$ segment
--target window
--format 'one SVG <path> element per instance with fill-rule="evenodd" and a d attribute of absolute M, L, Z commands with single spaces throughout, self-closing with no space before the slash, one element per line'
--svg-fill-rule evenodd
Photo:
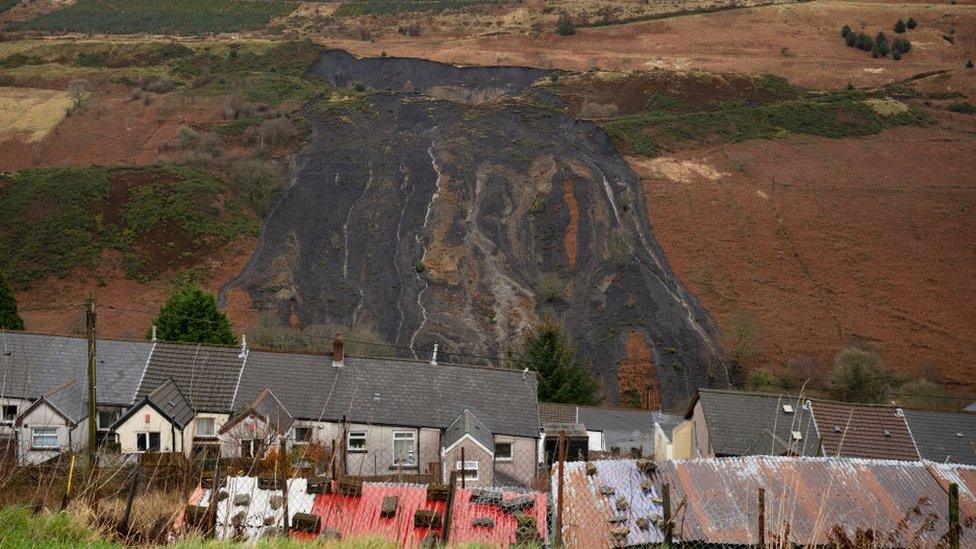
<path fill-rule="evenodd" d="M 32 429 L 32 448 L 51 449 L 55 449 L 59 448 L 58 436 L 56 427 L 38 427 Z"/>
<path fill-rule="evenodd" d="M 2 405 L 2 422 L 6 424 L 13 424 L 13 423 L 17 416 L 17 405 Z"/>
<path fill-rule="evenodd" d="M 415 433 L 411 431 L 395 431 L 393 434 L 393 461 L 394 465 L 399 465 L 412 466 L 416 465 L 416 453 L 415 448 L 416 446 Z"/>
<path fill-rule="evenodd" d="M 263 453 L 263 441 L 260 439 L 241 439 L 241 457 L 248 458 L 259 458 Z"/>
<path fill-rule="evenodd" d="M 498 461 L 510 461 L 513 459 L 512 452 L 512 442 L 495 442 L 495 459 Z"/>
<path fill-rule="evenodd" d="M 366 431 L 350 431 L 348 435 L 348 441 L 347 448 L 349 452 L 354 453 L 366 452 Z"/>
<path fill-rule="evenodd" d="M 138 452 L 156 452 L 160 451 L 160 432 L 138 432 L 136 435 L 136 447 Z"/>
<path fill-rule="evenodd" d="M 294 438 L 296 443 L 306 443 L 312 441 L 312 428 L 307 426 L 303 427 L 296 426 L 294 430 Z"/>
<path fill-rule="evenodd" d="M 197 418 L 195 422 L 195 437 L 211 438 L 216 436 L 215 423 L 215 418 Z"/>
<path fill-rule="evenodd" d="M 119 417 L 119 412 L 116 410 L 98 410 L 96 417 L 96 422 L 98 430 L 109 430 L 111 426 Z"/>
<path fill-rule="evenodd" d="M 462 474 L 463 471 L 463 475 L 459 474 L 459 479 L 462 475 L 466 482 L 467 481 L 478 481 L 478 471 L 479 461 L 457 461 L 455 470 Z"/>

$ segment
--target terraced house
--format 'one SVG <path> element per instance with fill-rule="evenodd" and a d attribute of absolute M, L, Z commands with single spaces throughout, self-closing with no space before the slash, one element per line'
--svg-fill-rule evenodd
<path fill-rule="evenodd" d="M 180 452 L 190 456 L 260 457 L 283 437 L 290 447 L 317 444 L 336 449 L 338 466 L 348 474 L 376 476 L 403 473 L 433 474 L 447 479 L 453 469 L 462 470 L 470 485 L 530 484 L 536 474 L 539 428 L 535 373 L 403 359 L 346 357 L 339 337 L 329 355 L 258 351 L 247 348 L 174 343 L 98 340 L 98 424 L 103 444 L 128 455 L 149 452 Z M 78 427 L 87 417 L 86 368 L 85 339 L 22 333 L 2 333 L 0 347 L 5 349 L 0 377 L 10 381 L 0 393 L 12 419 L 5 440 L 16 448 L 21 461 L 42 460 L 87 444 Z M 52 410 L 41 416 L 36 412 L 42 405 Z M 51 427 L 58 429 L 56 438 L 49 436 Z M 43 449 L 32 444 L 34 438 L 42 442 Z"/>

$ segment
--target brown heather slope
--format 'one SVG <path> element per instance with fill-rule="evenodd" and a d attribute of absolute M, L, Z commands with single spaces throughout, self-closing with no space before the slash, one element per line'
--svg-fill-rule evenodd
<path fill-rule="evenodd" d="M 976 181 L 973 170 L 976 142 L 973 122 L 960 115 L 942 121 L 942 128 L 903 127 L 860 139 L 835 140 L 813 137 L 739 143 L 713 149 L 680 151 L 674 158 L 716 168 L 722 175 L 716 182 L 695 174 L 683 183 L 669 180 L 646 161 L 631 162 L 642 177 L 651 221 L 675 271 L 716 318 L 727 337 L 744 332 L 746 367 L 765 367 L 779 372 L 790 358 L 814 357 L 825 364 L 847 342 L 864 342 L 876 347 L 894 369 L 907 375 L 941 375 L 948 383 L 971 386 L 976 376 L 972 358 L 976 352 Z M 943 129 L 951 123 L 958 131 Z"/>

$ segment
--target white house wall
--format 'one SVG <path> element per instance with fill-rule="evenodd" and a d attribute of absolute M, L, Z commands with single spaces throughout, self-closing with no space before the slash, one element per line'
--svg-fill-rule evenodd
<path fill-rule="evenodd" d="M 168 419 L 148 404 L 143 404 L 133 415 L 116 428 L 116 432 L 121 453 L 137 453 L 136 432 L 160 432 L 160 452 L 184 451 L 180 444 L 185 442 L 186 433 L 182 433 L 171 424 Z M 174 428 L 176 437 L 174 448 Z M 187 451 L 190 447 L 185 447 Z"/>
<path fill-rule="evenodd" d="M 87 445 L 88 435 L 87 419 L 83 420 L 73 429 L 69 426 L 67 421 L 46 403 L 42 403 L 23 417 L 18 436 L 20 444 L 20 457 L 23 464 L 34 464 L 46 461 L 63 452 L 83 450 Z M 53 450 L 39 449 L 33 447 L 32 429 L 36 427 L 55 427 L 57 430 L 58 448 Z"/>

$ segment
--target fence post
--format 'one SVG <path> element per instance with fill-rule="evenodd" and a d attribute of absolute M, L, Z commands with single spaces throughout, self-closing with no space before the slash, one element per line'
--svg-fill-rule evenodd
<path fill-rule="evenodd" d="M 667 546 L 671 546 L 673 538 L 671 509 L 670 492 L 670 485 L 666 483 L 662 485 L 662 498 L 664 527 L 664 541 Z"/>
<path fill-rule="evenodd" d="M 951 483 L 949 493 L 949 541 L 950 549 L 959 549 L 960 545 L 959 510 L 959 492 L 957 483 Z"/>
<path fill-rule="evenodd" d="M 207 522 L 207 528 L 203 535 L 206 537 L 216 534 L 216 529 L 217 501 L 219 489 L 218 480 L 219 482 L 219 469 L 220 461 L 219 457 L 215 462 L 212 487 L 210 491 L 210 496 L 208 501 Z"/>
<path fill-rule="evenodd" d="M 288 479 L 289 477 L 287 468 L 288 462 L 286 457 L 287 445 L 287 437 L 281 436 L 280 442 L 279 459 L 281 474 L 282 504 L 283 504 L 283 534 L 287 539 L 290 527 L 288 497 Z"/>
<path fill-rule="evenodd" d="M 764 488 L 758 488 L 758 546 L 761 548 L 765 547 L 765 492 Z"/>
<path fill-rule="evenodd" d="M 136 493 L 138 488 L 138 484 L 141 471 L 141 466 L 137 466 L 131 483 L 129 489 L 125 511 L 122 522 L 121 529 L 121 533 L 128 538 L 130 516 Z"/>
<path fill-rule="evenodd" d="M 453 512 L 454 502 L 456 495 L 456 488 L 458 472 L 455 470 L 450 472 L 449 479 L 449 483 L 447 501 L 445 507 L 444 521 L 442 528 L 442 544 L 446 546 L 449 540 L 449 534 L 453 517 Z"/>
<path fill-rule="evenodd" d="M 76 458 L 76 454 L 72 453 L 69 468 L 67 483 L 65 493 L 62 499 L 61 509 L 65 510 L 69 502 L 71 493 Z"/>
<path fill-rule="evenodd" d="M 563 430 L 559 432 L 557 457 L 558 461 L 557 509 L 556 510 L 556 530 L 554 538 L 554 547 L 557 549 L 562 547 L 563 514 L 564 502 L 564 465 L 566 453 L 566 432 Z"/>

